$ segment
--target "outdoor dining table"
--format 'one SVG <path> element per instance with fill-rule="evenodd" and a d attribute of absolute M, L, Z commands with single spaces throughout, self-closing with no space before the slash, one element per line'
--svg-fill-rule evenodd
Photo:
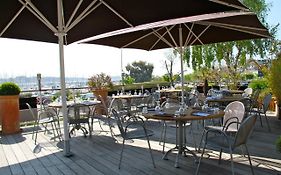
<path fill-rule="evenodd" d="M 82 104 L 88 106 L 93 106 L 101 103 L 101 101 L 95 100 L 88 100 L 90 101 L 86 100 L 88 101 L 67 101 L 66 104 L 67 102 L 67 107 L 68 107 L 74 104 Z M 60 102 L 53 102 L 49 104 L 48 103 L 48 107 L 56 108 L 57 109 L 62 108 L 62 103 Z"/>
<path fill-rule="evenodd" d="M 223 105 L 225 106 L 230 103 L 234 101 L 239 101 L 244 97 L 240 96 L 231 96 L 227 97 L 229 96 L 220 98 L 215 97 L 217 98 L 212 97 L 208 97 L 206 98 L 206 102 L 209 104 L 216 103 L 220 103 L 218 104 Z"/>
<path fill-rule="evenodd" d="M 225 90 L 228 92 L 232 94 L 243 94 L 245 92 L 241 90 Z"/>
<path fill-rule="evenodd" d="M 67 107 L 68 107 L 74 104 L 82 104 L 88 106 L 94 106 L 101 103 L 101 101 L 95 100 L 87 100 L 85 101 L 67 101 L 66 104 L 67 102 Z M 54 109 L 57 114 L 58 118 L 59 116 L 59 111 L 62 107 L 62 103 L 60 102 L 51 102 L 53 103 L 49 103 L 48 106 L 49 107 Z M 61 131 L 58 131 L 60 132 L 59 136 L 60 134 L 59 138 L 62 134 L 61 133 Z M 58 126 L 60 126 L 59 121 L 58 119 Z"/>
<path fill-rule="evenodd" d="M 224 112 L 223 111 L 211 112 L 206 112 L 197 110 L 190 108 L 188 108 L 185 112 L 179 115 L 176 115 L 175 112 L 164 112 L 160 111 L 160 112 L 153 111 L 142 115 L 147 119 L 151 119 L 169 121 L 175 121 L 178 127 L 177 126 L 176 139 L 176 146 L 173 148 L 167 151 L 162 158 L 163 159 L 167 159 L 168 154 L 172 152 L 174 150 L 178 150 L 174 166 L 177 168 L 179 167 L 179 156 L 182 155 L 186 155 L 186 152 L 190 153 L 194 158 L 196 163 L 198 161 L 198 157 L 197 156 L 194 152 L 187 148 L 184 137 L 185 135 L 185 131 L 184 127 L 186 122 L 188 121 L 199 120 L 204 120 L 209 119 L 222 118 L 224 114 Z"/>
<path fill-rule="evenodd" d="M 132 116 L 131 109 L 131 103 L 132 99 L 142 98 L 146 98 L 150 96 L 146 94 L 135 95 L 127 94 L 123 94 L 125 95 L 120 95 L 112 96 L 112 99 L 115 100 L 119 99 L 123 99 L 126 100 L 128 106 L 127 107 L 127 114 L 128 116 Z M 115 101 L 112 101 L 112 102 L 113 103 Z"/>

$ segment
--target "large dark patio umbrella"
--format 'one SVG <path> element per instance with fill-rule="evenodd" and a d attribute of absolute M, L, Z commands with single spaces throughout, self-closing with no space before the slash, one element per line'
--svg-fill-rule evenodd
<path fill-rule="evenodd" d="M 69 155 L 69 144 L 66 101 L 65 84 L 64 55 L 64 51 L 63 46 L 85 38 L 112 31 L 135 26 L 147 23 L 187 16 L 191 16 L 209 13 L 228 11 L 247 8 L 237 0 L 176 0 L 172 1 L 154 0 L 143 0 L 139 1 L 125 0 L 120 1 L 116 0 L 26 0 L 1 0 L 0 5 L 0 37 L 22 39 L 55 43 L 59 44 L 60 71 L 61 83 L 61 88 L 64 124 L 64 149 L 65 155 Z"/>
<path fill-rule="evenodd" d="M 266 38 L 271 36 L 268 31 L 260 22 L 254 13 L 247 11 L 238 11 L 236 12 L 227 12 L 194 16 L 169 20 L 138 26 L 104 34 L 87 39 L 81 42 L 82 43 L 98 44 L 120 48 L 135 48 L 147 50 L 152 50 L 166 48 L 174 48 L 179 51 L 181 59 L 181 72 L 182 94 L 182 104 L 184 99 L 183 87 L 184 83 L 183 76 L 183 47 L 194 45 L 199 45 L 222 42 L 231 41 L 260 38 Z"/>

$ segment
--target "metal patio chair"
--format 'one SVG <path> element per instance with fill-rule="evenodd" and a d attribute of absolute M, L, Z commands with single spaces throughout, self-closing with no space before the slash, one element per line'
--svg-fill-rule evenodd
<path fill-rule="evenodd" d="M 76 130 L 81 130 L 83 133 L 85 137 L 86 137 L 88 133 L 89 133 L 91 137 L 91 128 L 89 120 L 90 118 L 90 114 L 91 110 L 90 110 L 89 106 L 82 104 L 77 103 L 68 107 L 67 115 L 69 124 L 72 128 L 69 133 L 70 137 L 75 131 Z M 85 128 L 84 124 L 87 124 L 89 129 L 89 131 Z"/>
<path fill-rule="evenodd" d="M 223 150 L 228 151 L 229 151 L 231 163 L 231 167 L 232 175 L 234 175 L 234 169 L 233 156 L 232 154 L 235 149 L 241 146 L 244 146 L 247 154 L 251 169 L 252 175 L 254 175 L 254 171 L 252 165 L 250 155 L 248 150 L 247 143 L 249 137 L 252 132 L 254 126 L 256 121 L 257 116 L 255 115 L 251 115 L 243 121 L 236 134 L 234 138 L 229 136 L 223 131 L 218 130 L 214 129 L 208 129 L 206 133 L 205 141 L 202 153 L 200 158 L 199 161 L 196 172 L 196 175 L 199 173 L 201 161 L 205 151 L 206 147 L 216 148 L 220 149 L 219 162 L 220 164 L 222 152 Z M 216 135 L 209 135 L 210 133 L 214 133 Z M 237 123 L 234 120 L 233 123 Z"/>
<path fill-rule="evenodd" d="M 223 119 L 222 126 L 215 126 L 211 125 L 209 126 L 205 126 L 203 131 L 199 145 L 199 151 L 201 146 L 203 139 L 204 135 L 208 129 L 212 129 L 222 131 L 229 134 L 229 133 L 233 133 L 237 132 L 244 117 L 245 109 L 244 105 L 242 102 L 238 101 L 234 101 L 227 105 L 225 109 L 225 113 Z"/>
<path fill-rule="evenodd" d="M 142 138 L 146 138 L 147 140 L 148 145 L 150 154 L 152 161 L 154 168 L 155 166 L 155 164 L 151 149 L 150 143 L 149 140 L 149 136 L 151 136 L 154 134 L 153 131 L 149 130 L 146 129 L 144 122 L 140 117 L 138 121 L 133 120 L 129 120 L 127 121 L 125 127 L 122 125 L 126 123 L 122 123 L 121 120 L 121 119 L 119 114 L 113 109 L 112 108 L 112 113 L 116 121 L 118 128 L 120 132 L 120 135 L 123 139 L 122 146 L 122 150 L 120 155 L 120 159 L 118 168 L 120 169 L 123 156 L 123 153 L 125 144 L 125 140 L 129 140 Z M 128 128 L 134 126 L 140 126 L 129 131 Z M 140 121 L 142 122 L 139 122 Z"/>
<path fill-rule="evenodd" d="M 30 104 L 28 103 L 26 103 L 32 116 L 34 120 L 33 130 L 32 135 L 32 139 L 34 139 L 36 145 L 37 143 L 37 136 L 39 131 L 38 126 L 39 128 L 41 124 L 44 128 L 44 133 L 51 130 L 48 129 L 48 124 L 50 124 L 52 129 L 52 133 L 53 133 L 55 139 L 58 136 L 60 136 L 60 133 L 57 127 L 58 117 L 54 110 L 43 110 L 38 112 L 38 115 L 35 114 Z"/>

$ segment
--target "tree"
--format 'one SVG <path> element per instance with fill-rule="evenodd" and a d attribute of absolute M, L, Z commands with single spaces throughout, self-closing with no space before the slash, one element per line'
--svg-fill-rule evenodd
<path fill-rule="evenodd" d="M 245 69 L 246 60 L 251 58 L 255 56 L 260 56 L 258 57 L 263 58 L 272 50 L 278 50 L 274 47 L 278 47 L 277 46 L 274 39 L 257 39 L 253 40 L 235 41 L 199 46 L 193 46 L 192 49 L 187 48 L 184 55 L 185 60 L 188 64 L 191 62 L 193 70 L 202 69 L 203 67 L 208 68 L 214 67 L 214 65 L 218 65 L 221 70 L 223 64 L 227 65 L 226 66 L 226 71 L 231 81 L 235 86 L 240 77 L 240 73 Z M 263 0 L 243 0 L 242 2 L 253 11 L 256 13 L 260 20 L 269 30 L 273 37 L 275 36 L 277 29 L 278 25 L 272 27 L 268 25 L 265 20 L 269 9 L 269 5 Z M 190 61 L 190 54 L 192 57 Z"/>
<path fill-rule="evenodd" d="M 151 81 L 152 77 L 152 74 L 154 67 L 153 65 L 144 61 L 135 61 L 130 65 L 129 63 L 126 67 L 127 72 L 128 70 L 128 75 L 136 81 L 134 82 L 144 82 Z"/>
<path fill-rule="evenodd" d="M 174 87 L 175 76 L 173 74 L 173 68 L 175 61 L 176 58 L 177 60 L 177 53 L 179 53 L 175 50 L 171 51 L 170 51 L 166 53 L 166 60 L 164 62 L 167 73 L 168 74 L 165 74 L 163 78 L 165 79 L 163 80 L 170 82 L 172 87 L 173 85 Z"/>

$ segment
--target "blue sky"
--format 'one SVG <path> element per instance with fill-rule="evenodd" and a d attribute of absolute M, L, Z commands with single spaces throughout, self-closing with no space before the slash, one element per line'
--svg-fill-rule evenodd
<path fill-rule="evenodd" d="M 278 23 L 280 24 L 279 29 L 277 35 L 277 37 L 280 41 L 281 39 L 281 11 L 280 13 L 281 7 L 281 0 L 266 0 L 267 3 L 271 3 L 272 5 L 268 14 L 268 18 L 267 18 L 269 23 L 272 25 L 278 24 Z"/>
<path fill-rule="evenodd" d="M 46 76 L 53 76 L 60 77 L 59 71 L 58 44 L 53 44 L 38 42 L 6 39 L 0 38 L 0 46 L 1 50 L 0 55 L 1 60 L 0 69 L 0 78 L 7 77 L 14 77 L 19 75 L 32 76 L 36 76 L 37 73 L 41 73 L 43 77 Z M 83 45 L 71 44 L 65 48 L 65 68 L 66 76 L 81 77 L 89 77 L 94 74 L 104 72 L 112 76 L 121 75 L 121 50 L 114 48 L 102 46 L 86 45 L 88 46 Z M 154 75 L 161 75 L 165 73 L 164 60 L 168 51 L 166 50 L 147 51 L 132 49 L 123 49 L 123 69 L 130 62 L 142 60 L 154 64 Z M 281 24 L 281 0 L 267 0 L 265 1 L 272 4 L 268 16 L 268 22 L 272 25 Z M 173 69 L 175 73 L 180 71 L 179 59 Z M 281 26 L 279 26 L 277 37 L 281 41 Z"/>

